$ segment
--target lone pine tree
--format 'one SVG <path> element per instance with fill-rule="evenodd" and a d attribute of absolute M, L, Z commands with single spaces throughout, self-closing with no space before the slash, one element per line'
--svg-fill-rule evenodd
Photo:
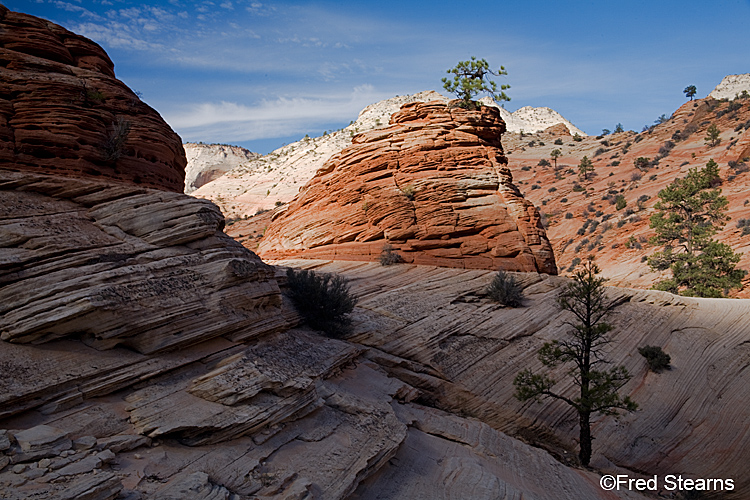
<path fill-rule="evenodd" d="M 572 368 L 568 372 L 578 390 L 578 395 L 565 395 L 553 390 L 557 382 L 546 373 L 538 374 L 529 369 L 519 372 L 514 380 L 516 398 L 523 401 L 548 397 L 563 401 L 575 409 L 579 417 L 579 458 L 582 465 L 588 466 L 592 453 L 591 417 L 595 414 L 616 415 L 619 409 L 635 412 L 638 405 L 627 396 L 623 397 L 618 392 L 631 378 L 625 366 L 617 366 L 599 369 L 600 365 L 608 364 L 603 351 L 609 342 L 606 334 L 614 328 L 605 319 L 616 305 L 607 296 L 604 285 L 604 279 L 596 276 L 601 271 L 591 257 L 575 272 L 573 282 L 566 286 L 557 298 L 559 309 L 572 313 L 575 319 L 563 323 L 569 330 L 569 339 L 544 343 L 537 356 L 543 364 L 550 369 L 565 363 L 573 363 Z"/>
<path fill-rule="evenodd" d="M 500 90 L 498 94 L 498 85 L 490 79 L 490 75 L 498 76 L 507 75 L 507 71 L 502 65 L 498 71 L 493 71 L 485 59 L 477 59 L 472 56 L 470 61 L 461 61 L 453 68 L 446 71 L 453 75 L 453 79 L 442 78 L 443 86 L 448 92 L 453 93 L 461 100 L 459 106 L 466 109 L 475 109 L 476 105 L 473 101 L 474 97 L 481 92 L 487 92 L 495 101 L 511 101 L 504 91 L 511 87 L 506 84 L 499 86 Z"/>

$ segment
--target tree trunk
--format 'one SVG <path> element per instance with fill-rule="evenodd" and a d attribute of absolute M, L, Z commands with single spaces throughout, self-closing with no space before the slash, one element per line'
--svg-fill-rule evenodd
<path fill-rule="evenodd" d="M 580 428 L 579 441 L 580 447 L 579 458 L 583 466 L 588 467 L 591 458 L 592 450 L 592 441 L 590 427 L 590 412 L 581 412 L 579 415 L 579 422 Z"/>

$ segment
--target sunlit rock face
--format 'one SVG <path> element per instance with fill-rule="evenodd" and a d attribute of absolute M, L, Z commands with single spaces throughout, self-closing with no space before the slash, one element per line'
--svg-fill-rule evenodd
<path fill-rule="evenodd" d="M 391 245 L 408 262 L 456 267 L 519 270 L 556 274 L 554 257 L 536 208 L 523 198 L 513 183 L 500 140 L 505 126 L 496 108 L 483 106 L 477 111 L 468 111 L 439 102 L 407 104 L 391 117 L 391 126 L 355 136 L 353 144 L 324 165 L 285 211 L 276 215 L 265 234 L 258 251 L 265 258 L 298 256 L 350 260 L 376 260 L 386 244 Z"/>

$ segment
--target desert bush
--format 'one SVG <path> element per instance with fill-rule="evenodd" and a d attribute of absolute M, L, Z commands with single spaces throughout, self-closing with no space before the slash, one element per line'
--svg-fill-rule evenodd
<path fill-rule="evenodd" d="M 604 148 L 598 148 L 595 152 L 593 156 L 595 157 L 607 152 L 608 151 Z"/>
<path fill-rule="evenodd" d="M 487 295 L 490 299 L 508 307 L 518 307 L 522 305 L 523 295 L 523 288 L 516 282 L 515 277 L 502 270 L 499 270 L 486 290 Z"/>
<path fill-rule="evenodd" d="M 383 246 L 381 253 L 379 257 L 379 261 L 382 266 L 388 266 L 396 264 L 403 263 L 404 261 L 403 257 L 397 252 L 393 250 L 393 248 L 389 243 Z"/>
<path fill-rule="evenodd" d="M 565 216 L 565 219 L 571 219 L 573 218 L 573 214 L 571 212 L 567 212 Z"/>
<path fill-rule="evenodd" d="M 402 193 L 406 196 L 408 200 L 413 201 L 415 197 L 416 191 L 415 187 L 411 185 L 407 185 L 402 188 L 401 189 Z"/>
<path fill-rule="evenodd" d="M 634 171 L 631 175 L 630 179 L 632 182 L 636 182 L 640 180 L 642 177 L 642 173 L 639 171 Z"/>
<path fill-rule="evenodd" d="M 577 133 L 575 133 L 574 137 L 573 135 L 573 140 L 576 142 L 580 142 L 584 139 Z"/>
<path fill-rule="evenodd" d="M 634 161 L 634 165 L 637 169 L 642 170 L 647 170 L 651 165 L 651 161 L 649 158 L 645 157 L 639 157 L 635 160 Z"/>
<path fill-rule="evenodd" d="M 548 167 L 551 165 L 549 161 L 545 159 L 541 159 L 538 164 L 538 166 L 547 167 Z"/>
<path fill-rule="evenodd" d="M 551 186 L 548 190 L 549 193 L 555 192 L 557 189 L 557 188 L 553 186 L 552 188 Z"/>
<path fill-rule="evenodd" d="M 555 146 L 556 145 L 563 145 L 563 140 L 560 138 L 559 138 L 554 141 Z"/>
<path fill-rule="evenodd" d="M 670 356 L 663 352 L 662 348 L 658 346 L 654 346 L 646 345 L 646 346 L 638 348 L 638 352 L 645 358 L 651 371 L 658 373 L 665 369 L 669 369 L 671 360 Z"/>
<path fill-rule="evenodd" d="M 350 324 L 348 314 L 352 312 L 359 299 L 349 291 L 348 281 L 344 277 L 333 274 L 319 274 L 309 270 L 295 270 L 290 267 L 287 271 L 287 280 L 291 298 L 298 311 L 312 328 L 319 330 L 332 337 L 339 337 L 345 334 Z"/>
<path fill-rule="evenodd" d="M 521 167 L 521 170 L 524 171 L 530 171 L 531 169 L 531 167 L 529 166 L 525 166 Z"/>
<path fill-rule="evenodd" d="M 616 199 L 615 200 L 615 206 L 616 210 L 620 210 L 624 208 L 627 204 L 627 203 L 623 195 L 617 195 Z"/>
<path fill-rule="evenodd" d="M 572 261 L 570 266 L 569 267 L 566 271 L 568 272 L 572 272 L 575 268 L 577 266 L 580 264 L 581 260 L 579 257 L 575 257 Z"/>
<path fill-rule="evenodd" d="M 658 152 L 662 157 L 666 157 L 669 153 L 675 146 L 674 142 L 670 140 L 668 140 L 661 146 Z"/>

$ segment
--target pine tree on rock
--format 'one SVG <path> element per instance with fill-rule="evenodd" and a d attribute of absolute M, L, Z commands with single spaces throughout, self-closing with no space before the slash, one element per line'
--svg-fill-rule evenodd
<path fill-rule="evenodd" d="M 596 414 L 607 415 L 618 415 L 618 410 L 635 411 L 638 405 L 627 396 L 620 396 L 619 391 L 631 378 L 625 366 L 599 367 L 608 363 L 604 355 L 604 350 L 609 343 L 607 335 L 614 327 L 605 320 L 616 304 L 607 296 L 603 278 L 596 276 L 600 271 L 592 256 L 575 272 L 573 282 L 566 286 L 558 297 L 558 307 L 573 314 L 575 320 L 563 323 L 570 330 L 569 339 L 545 343 L 538 353 L 539 360 L 550 369 L 565 363 L 572 363 L 573 367 L 568 372 L 579 390 L 576 396 L 562 394 L 554 390 L 556 381 L 546 374 L 535 373 L 529 368 L 518 373 L 514 380 L 516 398 L 522 401 L 533 399 L 538 401 L 545 396 L 565 402 L 577 411 L 579 418 L 579 458 L 582 465 L 588 466 L 592 453 L 591 417 Z"/>

